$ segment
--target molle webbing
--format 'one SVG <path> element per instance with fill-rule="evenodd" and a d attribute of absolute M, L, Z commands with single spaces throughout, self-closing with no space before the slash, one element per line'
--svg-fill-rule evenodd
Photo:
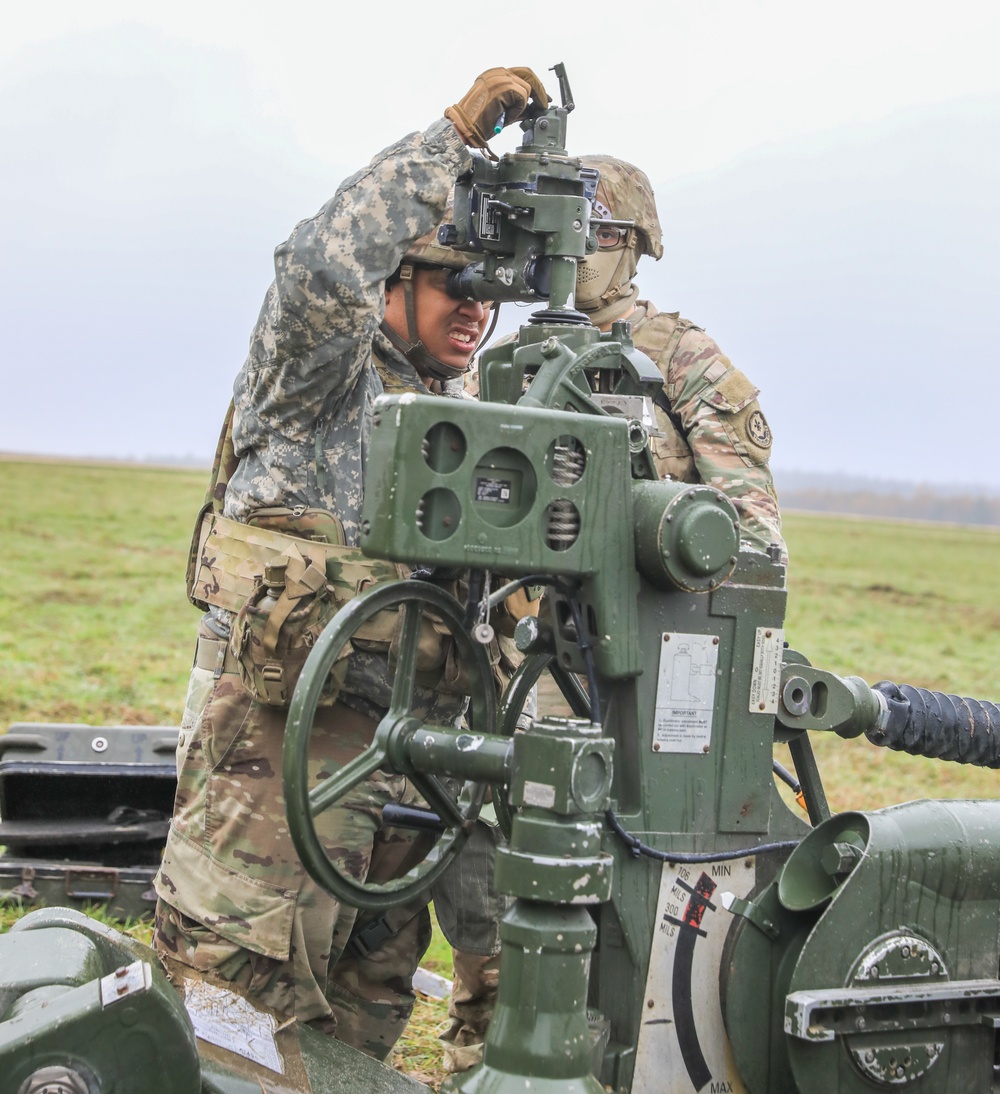
<path fill-rule="evenodd" d="M 204 611 L 213 606 L 236 612 L 242 607 L 263 572 L 264 565 L 294 547 L 306 556 L 324 564 L 328 580 L 345 602 L 373 581 L 408 576 L 409 571 L 390 564 L 367 559 L 358 549 L 275 531 L 265 527 L 250 526 L 222 517 L 227 486 L 239 463 L 234 451 L 233 436 L 234 404 L 231 400 L 222 426 L 207 491 L 196 520 L 189 550 L 186 578 L 188 597 L 194 605 Z M 322 513 L 308 509 L 301 524 L 306 528 Z M 337 519 L 326 513 L 322 531 L 328 532 Z M 272 510 L 260 510 L 262 516 Z"/>
<path fill-rule="evenodd" d="M 235 408 L 234 401 L 230 401 L 218 442 L 211 479 L 204 503 L 209 505 L 221 514 L 223 510 L 226 486 L 238 466 L 239 461 L 235 454 L 233 439 L 233 420 Z"/>
<path fill-rule="evenodd" d="M 188 594 L 194 603 L 238 612 L 261 579 L 265 565 L 284 556 L 299 555 L 325 571 L 328 583 L 333 586 L 336 599 L 346 602 L 373 583 L 408 576 L 407 569 L 390 562 L 367 558 L 359 548 L 315 541 L 233 521 L 209 510 L 203 512 L 193 575 Z"/>

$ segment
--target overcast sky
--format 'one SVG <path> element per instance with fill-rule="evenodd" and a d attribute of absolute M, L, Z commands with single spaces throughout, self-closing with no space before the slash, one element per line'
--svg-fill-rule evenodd
<path fill-rule="evenodd" d="M 401 134 L 426 126 L 492 65 L 530 65 L 556 90 L 549 67 L 565 62 L 577 106 L 568 125 L 571 152 L 607 151 L 642 165 L 654 182 L 665 231 L 666 256 L 640 265 L 639 284 L 660 309 L 678 310 L 707 329 L 758 387 L 775 436 L 774 471 L 805 471 L 996 487 L 1000 385 L 1000 5 L 994 2 L 665 0 L 637 4 L 509 2 L 501 4 L 170 3 L 161 6 L 92 1 L 8 7 L 0 36 L 0 368 L 0 451 L 126 458 L 189 457 L 207 463 L 271 273 L 272 249 L 332 194 L 340 180 Z M 517 145 L 517 127 L 495 141 L 501 153 Z"/>

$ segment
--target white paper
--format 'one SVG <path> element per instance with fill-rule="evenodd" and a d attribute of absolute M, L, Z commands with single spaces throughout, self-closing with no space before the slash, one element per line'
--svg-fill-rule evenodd
<path fill-rule="evenodd" d="M 274 1038 L 277 1025 L 275 1018 L 254 1008 L 246 999 L 234 992 L 204 981 L 185 980 L 185 1005 L 198 1037 L 281 1074 L 284 1068 Z"/>

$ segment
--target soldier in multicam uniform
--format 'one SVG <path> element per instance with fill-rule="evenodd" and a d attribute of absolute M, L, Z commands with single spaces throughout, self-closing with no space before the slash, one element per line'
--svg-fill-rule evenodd
<path fill-rule="evenodd" d="M 231 983 L 263 1003 L 383 1059 L 399 1036 L 412 1010 L 412 975 L 430 939 L 430 916 L 423 905 L 381 946 L 345 953 L 357 916 L 308 877 L 290 841 L 281 788 L 281 750 L 292 676 L 290 664 L 268 661 L 262 674 L 246 662 L 262 645 L 250 629 L 273 598 L 271 586 L 244 590 L 242 562 L 267 545 L 275 583 L 274 555 L 281 556 L 282 595 L 320 604 L 322 625 L 360 586 L 396 573 L 385 563 L 367 562 L 356 549 L 373 402 L 384 391 L 440 392 L 460 382 L 485 328 L 489 306 L 448 296 L 443 266 L 465 264 L 434 246 L 429 234 L 441 219 L 455 178 L 471 167 L 470 147 L 485 147 L 497 124 L 516 122 L 531 100 L 546 107 L 548 96 L 530 69 L 495 69 L 483 73 L 468 94 L 425 131 L 403 138 L 346 181 L 316 216 L 300 223 L 275 253 L 275 280 L 269 289 L 234 389 L 234 408 L 220 448 L 218 481 L 208 501 L 193 559 L 192 599 L 211 609 L 203 618 L 178 750 L 178 786 L 171 828 L 155 885 L 158 896 L 154 943 L 169 972 L 179 976 L 206 975 Z M 335 687 L 314 721 L 308 773 L 310 787 L 366 748 L 391 699 L 386 646 L 373 642 L 338 661 Z M 388 877 L 410 866 L 418 837 L 380 827 L 384 804 L 415 800 L 407 779 L 378 772 L 316 821 L 327 854 L 353 877 Z M 440 725 L 460 719 L 467 699 L 444 686 L 416 687 L 414 713 Z M 311 557 L 326 557 L 326 571 L 314 567 Z"/>
<path fill-rule="evenodd" d="M 763 552 L 773 545 L 787 564 L 776 493 L 768 463 L 772 442 L 770 429 L 757 401 L 758 389 L 726 358 L 712 338 L 678 313 L 661 313 L 650 302 L 638 299 L 639 289 L 633 281 L 639 258 L 646 253 L 658 261 L 663 253 L 661 230 L 652 189 L 646 175 L 633 165 L 606 155 L 581 156 L 583 164 L 601 172 L 592 214 L 602 220 L 633 220 L 634 227 L 597 226 L 598 251 L 579 264 L 575 304 L 603 331 L 622 318 L 630 322 L 635 346 L 654 360 L 665 381 L 654 403 L 660 436 L 650 440 L 659 475 L 689 483 L 708 483 L 726 493 L 739 511 L 742 542 Z M 495 1005 L 499 978 L 498 947 L 484 944 L 495 940 L 486 930 L 490 909 L 503 907 L 503 898 L 492 889 L 492 859 L 482 854 L 479 876 L 470 876 L 475 859 L 466 852 L 463 882 L 467 896 L 460 911 L 467 921 L 474 924 L 477 893 L 483 946 L 454 950 L 455 976 L 449 1008 L 452 1023 L 443 1036 L 446 1071 L 461 1072 L 481 1061 L 485 1034 Z M 477 390 L 474 376 L 466 387 Z"/>
<path fill-rule="evenodd" d="M 663 253 L 661 228 L 648 176 L 630 163 L 604 155 L 581 156 L 584 165 L 601 171 L 592 215 L 603 220 L 633 220 L 634 227 L 597 226 L 598 251 L 579 265 L 575 305 L 604 331 L 616 320 L 628 319 L 636 347 L 650 357 L 664 376 L 664 387 L 655 400 L 657 423 L 664 436 L 651 438 L 654 460 L 662 477 L 715 486 L 729 497 L 739 512 L 742 541 L 762 552 L 774 543 L 785 558 L 777 498 L 769 465 L 773 435 L 756 399 L 760 391 L 729 360 L 703 330 L 677 313 L 661 313 L 648 301 L 638 299 L 639 290 L 633 279 L 640 256 L 648 254 L 658 261 Z"/>

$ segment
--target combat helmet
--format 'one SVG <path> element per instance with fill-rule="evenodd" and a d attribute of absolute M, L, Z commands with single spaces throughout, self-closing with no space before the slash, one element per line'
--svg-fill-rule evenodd
<path fill-rule="evenodd" d="M 482 256 L 455 247 L 442 244 L 438 239 L 438 226 L 411 243 L 403 258 L 401 265 L 406 264 L 461 269 L 480 260 Z M 452 223 L 452 206 L 450 200 L 440 226 Z"/>
<path fill-rule="evenodd" d="M 384 321 L 380 328 L 390 342 L 410 361 L 420 375 L 428 375 L 437 380 L 451 380 L 462 375 L 467 369 L 461 370 L 449 365 L 430 354 L 418 338 L 413 289 L 413 278 L 418 268 L 443 268 L 459 270 L 482 259 L 480 255 L 454 247 L 441 244 L 438 239 L 438 226 L 429 232 L 412 242 L 390 281 L 397 280 L 403 286 L 407 330 L 405 338 Z M 441 225 L 453 223 L 453 200 L 450 194 Z M 480 346 L 488 339 L 496 323 L 495 314 L 490 329 L 481 341 Z"/>
<path fill-rule="evenodd" d="M 593 206 L 593 215 L 596 219 L 633 221 L 634 226 L 614 233 L 598 231 L 599 239 L 610 237 L 596 252 L 579 263 L 575 303 L 598 326 L 627 313 L 639 291 L 632 281 L 640 257 L 647 253 L 657 260 L 663 255 L 662 233 L 652 187 L 646 174 L 631 163 L 603 154 L 581 156 L 582 166 L 599 170 L 600 176 Z"/>

